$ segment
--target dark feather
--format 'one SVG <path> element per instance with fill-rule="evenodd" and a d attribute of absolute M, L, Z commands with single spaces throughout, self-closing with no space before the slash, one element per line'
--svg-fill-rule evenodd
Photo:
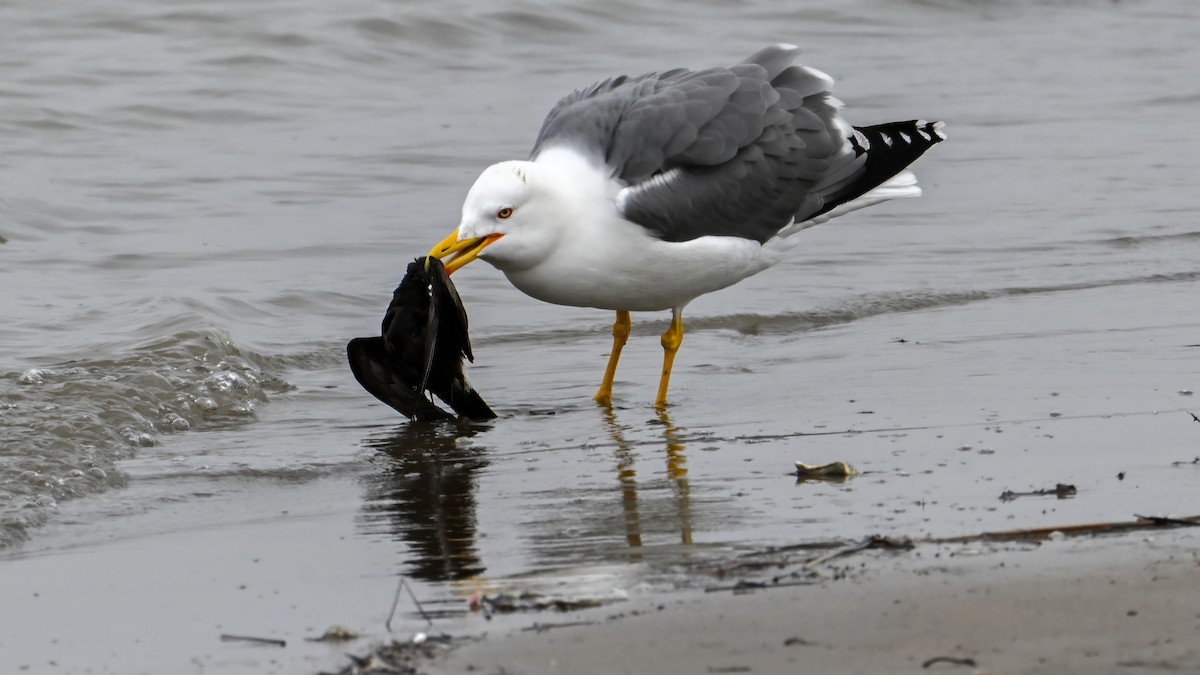
<path fill-rule="evenodd" d="M 363 388 L 402 414 L 416 420 L 452 419 L 453 415 L 444 411 L 425 396 L 426 391 L 434 394 L 459 415 L 474 420 L 492 419 L 496 415 L 467 381 L 463 368 L 463 357 L 473 361 L 469 338 L 465 308 L 441 262 L 436 259 L 419 258 L 408 266 L 405 276 L 395 291 L 382 323 L 381 337 L 355 338 L 346 347 L 352 372 Z"/>

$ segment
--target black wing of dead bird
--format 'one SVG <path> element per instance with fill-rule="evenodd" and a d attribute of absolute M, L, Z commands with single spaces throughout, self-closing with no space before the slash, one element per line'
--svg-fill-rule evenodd
<path fill-rule="evenodd" d="M 355 377 L 366 390 L 402 414 L 416 420 L 441 420 L 454 418 L 425 397 L 425 391 L 431 391 L 460 415 L 473 419 L 492 419 L 495 414 L 468 382 L 463 371 L 463 356 L 473 360 L 467 332 L 466 312 L 440 261 L 420 258 L 410 264 L 404 278 L 396 289 L 383 320 L 381 337 L 355 338 L 347 346 L 348 359 Z"/>
<path fill-rule="evenodd" d="M 400 413 L 414 420 L 433 420 L 452 419 L 452 415 L 444 411 L 425 397 L 424 383 L 428 377 L 426 346 L 432 347 L 433 341 L 427 336 L 429 311 L 432 306 L 423 267 L 410 265 L 407 273 L 395 291 L 382 323 L 382 336 L 352 339 L 347 346 L 349 364 L 356 379 L 368 392 Z"/>
<path fill-rule="evenodd" d="M 427 399 L 422 392 L 409 384 L 410 380 L 398 375 L 391 356 L 388 351 L 383 337 L 354 338 L 347 346 L 348 360 L 356 379 L 365 390 L 403 415 L 415 420 L 425 421 L 453 419 L 453 415 L 447 413 Z"/>
<path fill-rule="evenodd" d="M 495 414 L 469 382 L 463 369 L 463 357 L 473 362 L 474 358 L 470 343 L 466 310 L 441 261 L 435 258 L 420 258 L 416 261 L 427 269 L 431 301 L 426 339 L 433 347 L 427 356 L 428 373 L 424 385 L 460 415 L 475 420 L 496 418 Z"/>

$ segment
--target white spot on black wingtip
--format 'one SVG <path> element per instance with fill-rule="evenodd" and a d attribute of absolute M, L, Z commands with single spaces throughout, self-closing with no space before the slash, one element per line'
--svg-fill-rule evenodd
<path fill-rule="evenodd" d="M 861 143 L 867 139 L 858 132 L 856 131 L 847 137 L 847 138 L 856 156 L 861 156 L 867 153 L 867 148 Z"/>
<path fill-rule="evenodd" d="M 906 133 L 902 131 L 897 131 L 898 135 L 900 136 L 904 143 L 911 143 L 912 141 L 911 137 Z"/>
<path fill-rule="evenodd" d="M 945 125 L 943 121 L 935 121 L 917 120 L 916 125 L 920 130 L 929 134 L 933 137 L 937 137 L 937 141 L 943 141 L 948 139 L 943 130 Z M 931 137 L 929 140 L 933 140 Z"/>

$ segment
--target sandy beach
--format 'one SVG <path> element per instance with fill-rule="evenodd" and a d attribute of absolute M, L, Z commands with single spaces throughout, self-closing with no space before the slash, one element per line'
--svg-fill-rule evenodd
<path fill-rule="evenodd" d="M 529 673 L 918 673 L 922 672 L 1029 673 L 1199 672 L 1200 664 L 1200 539 L 1192 529 L 1024 544 L 921 545 L 911 552 L 870 551 L 832 564 L 823 581 L 803 586 L 771 587 L 745 592 L 697 592 L 580 612 L 522 617 L 423 665 L 431 675 L 474 672 L 515 675 Z"/>

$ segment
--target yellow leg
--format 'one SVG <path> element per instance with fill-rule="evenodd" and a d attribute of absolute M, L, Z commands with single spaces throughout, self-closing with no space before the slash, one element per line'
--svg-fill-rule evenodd
<path fill-rule="evenodd" d="M 674 308 L 672 312 L 672 321 L 670 327 L 663 335 L 661 341 L 664 351 L 664 360 L 662 374 L 655 407 L 662 409 L 667 406 L 667 395 L 674 358 L 683 340 L 684 331 L 682 319 L 682 308 Z"/>
<path fill-rule="evenodd" d="M 599 404 L 608 407 L 612 406 L 612 389 L 618 363 L 622 350 L 630 334 L 631 328 L 631 319 L 629 311 L 619 310 L 616 314 L 616 319 L 614 323 L 612 332 L 614 337 L 613 346 L 603 380 L 599 390 L 594 399 Z"/>

